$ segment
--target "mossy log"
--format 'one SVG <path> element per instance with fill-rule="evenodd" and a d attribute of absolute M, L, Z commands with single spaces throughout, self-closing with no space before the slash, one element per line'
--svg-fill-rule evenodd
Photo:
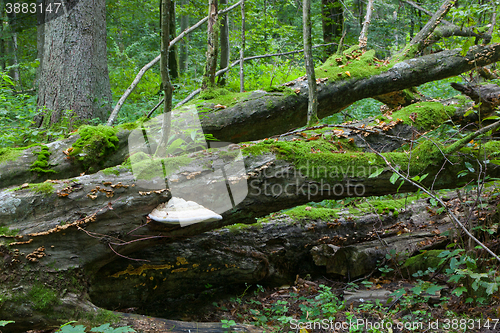
<path fill-rule="evenodd" d="M 123 163 L 129 155 L 129 149 L 128 140 L 131 130 L 137 124 L 128 124 L 124 127 L 108 128 L 101 126 L 87 126 L 68 138 L 44 145 L 35 145 L 25 148 L 4 149 L 0 151 L 0 188 L 28 183 L 39 183 L 49 179 L 65 179 L 78 176 L 85 173 L 90 174 L 102 169 L 106 175 L 119 173 L 119 165 Z M 343 143 L 354 140 L 354 146 L 370 153 L 366 141 L 375 150 L 383 152 L 390 152 L 400 147 L 409 140 L 418 137 L 418 133 L 422 133 L 436 128 L 449 119 L 457 123 L 477 120 L 477 112 L 465 117 L 465 113 L 470 110 L 473 105 L 473 101 L 465 97 L 438 101 L 415 103 L 397 111 L 390 111 L 384 115 L 374 118 L 369 118 L 330 128 L 329 131 L 343 131 L 342 138 Z M 316 135 L 328 129 L 324 129 L 320 132 L 314 131 L 305 131 L 308 136 Z M 358 136 L 363 133 L 363 140 Z"/>
<path fill-rule="evenodd" d="M 137 309 L 152 316 L 189 320 L 191 315 L 205 311 L 217 297 L 245 282 L 249 284 L 278 285 L 294 283 L 297 275 L 315 274 L 351 277 L 369 273 L 378 267 L 377 259 L 394 249 L 408 256 L 416 254 L 421 250 L 434 248 L 448 238 L 440 235 L 451 228 L 450 220 L 444 215 L 435 215 L 432 209 L 425 210 L 429 205 L 429 199 L 413 196 L 397 200 L 387 199 L 335 209 L 330 209 L 302 206 L 252 225 L 237 225 L 200 234 L 192 237 L 176 239 L 165 238 L 160 241 L 144 240 L 133 254 L 134 260 L 115 255 L 96 271 L 95 266 L 81 263 L 89 256 L 73 257 L 72 267 L 60 268 L 58 252 L 70 247 L 79 248 L 79 253 L 100 250 L 97 246 L 85 248 L 77 241 L 79 233 L 89 241 L 93 241 L 91 224 L 82 227 L 87 231 L 66 229 L 58 238 L 44 236 L 52 245 L 37 253 L 47 253 L 35 262 L 26 262 L 23 253 L 26 249 L 23 245 L 10 246 L 19 248 L 20 252 L 1 247 L 2 270 L 0 274 L 2 291 L 0 311 L 2 318 L 16 320 L 15 325 L 5 327 L 3 332 L 18 332 L 23 329 L 56 326 L 72 319 L 79 319 L 94 325 L 110 322 L 130 325 L 145 332 L 159 332 L 154 330 L 176 322 L 108 311 L 102 309 L 123 310 Z M 198 327 L 203 332 L 217 330 L 221 325 L 216 323 Z M 341 261 L 327 251 L 332 247 L 344 255 Z M 256 332 L 255 327 L 238 327 L 244 332 Z M 342 270 L 330 270 L 334 261 Z M 364 254 L 354 256 L 353 248 Z M 177 323 L 188 328 L 190 323 Z M 361 256 L 365 266 L 358 264 Z M 452 195 L 446 200 L 457 200 Z M 94 224 L 109 224 L 103 221 Z"/>
<path fill-rule="evenodd" d="M 356 101 L 410 88 L 431 81 L 439 80 L 465 72 L 479 66 L 483 66 L 500 60 L 500 44 L 476 47 L 464 56 L 460 55 L 461 50 L 450 50 L 411 59 L 405 59 L 403 54 L 380 66 L 372 59 L 372 66 L 368 66 L 368 61 L 364 70 L 350 70 L 348 66 L 355 66 L 358 58 L 354 56 L 350 65 L 346 66 L 347 60 L 335 64 L 334 58 L 316 70 L 318 97 L 318 117 L 323 118 L 338 112 Z M 219 101 L 208 101 L 199 108 L 205 112 L 212 107 L 213 112 L 207 112 L 202 120 L 203 129 L 223 141 L 238 142 L 253 140 L 280 134 L 306 124 L 308 91 L 307 82 L 303 77 L 284 85 L 291 90 L 283 92 L 256 91 L 235 104 L 224 109 L 213 108 Z M 380 71 L 369 70 L 378 66 Z M 337 69 L 342 65 L 342 72 Z M 332 72 L 333 67 L 338 70 Z"/>

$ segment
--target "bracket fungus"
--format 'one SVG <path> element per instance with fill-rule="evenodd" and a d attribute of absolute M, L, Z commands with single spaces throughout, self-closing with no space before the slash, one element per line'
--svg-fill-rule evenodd
<path fill-rule="evenodd" d="M 148 216 L 153 220 L 157 222 L 168 223 L 179 223 L 183 227 L 192 224 L 202 222 L 210 222 L 222 219 L 222 216 L 212 211 L 193 201 L 187 201 L 181 198 L 176 197 L 172 197 L 167 203 L 163 203 L 156 207 Z"/>

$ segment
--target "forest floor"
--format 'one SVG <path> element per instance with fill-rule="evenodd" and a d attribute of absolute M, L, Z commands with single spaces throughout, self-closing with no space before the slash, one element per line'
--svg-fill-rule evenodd
<path fill-rule="evenodd" d="M 298 278 L 294 285 L 271 288 L 264 288 L 259 285 L 245 289 L 239 296 L 229 298 L 212 304 L 212 309 L 204 314 L 190 317 L 189 321 L 206 322 L 225 322 L 229 332 L 232 325 L 239 324 L 249 324 L 259 326 L 266 332 L 334 333 L 341 332 L 435 332 L 439 333 L 472 332 L 500 332 L 500 298 L 498 294 L 493 296 L 488 304 L 466 304 L 463 297 L 451 296 L 448 289 L 443 289 L 434 296 L 424 293 L 417 295 L 415 288 L 417 281 L 396 277 L 390 278 L 374 278 L 356 283 L 349 283 L 334 281 L 324 277 L 309 280 Z M 405 293 L 398 296 L 390 296 L 386 302 L 372 302 L 354 297 L 355 301 L 346 306 L 347 302 L 343 300 L 344 295 L 365 290 L 376 290 L 387 291 L 393 293 L 403 289 Z M 433 279 L 442 285 L 446 285 L 447 276 L 438 274 Z"/>

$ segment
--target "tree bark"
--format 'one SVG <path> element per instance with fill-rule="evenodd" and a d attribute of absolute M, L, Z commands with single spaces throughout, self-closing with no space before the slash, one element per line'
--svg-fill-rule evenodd
<path fill-rule="evenodd" d="M 174 80 L 179 77 L 179 72 L 178 49 L 176 44 L 168 47 L 169 51 L 168 64 L 170 78 Z M 173 1 L 170 7 L 169 22 L 169 30 L 170 36 L 169 41 L 175 39 L 176 35 L 176 20 L 175 5 L 175 1 Z"/>
<path fill-rule="evenodd" d="M 229 66 L 230 54 L 229 55 L 230 50 L 229 41 L 229 13 L 223 15 L 220 21 L 220 62 L 219 66 L 221 70 Z M 218 75 L 218 85 L 223 86 L 226 84 L 225 74 Z M 226 0 L 220 0 L 220 5 L 227 5 L 228 1 Z"/>
<path fill-rule="evenodd" d="M 366 13 L 365 17 L 361 31 L 358 41 L 359 41 L 359 47 L 363 50 L 365 49 L 367 45 L 368 36 L 368 28 L 371 21 L 371 17 L 373 8 L 373 0 L 368 0 Z"/>
<path fill-rule="evenodd" d="M 337 0 L 322 0 L 322 18 L 323 40 L 325 44 L 332 43 L 333 41 L 337 41 L 341 38 L 342 34 L 344 17 L 343 16 L 343 10 L 341 2 Z M 325 50 L 326 56 L 325 60 L 329 56 L 335 53 L 335 47 L 331 46 Z"/>
<path fill-rule="evenodd" d="M 244 63 L 245 41 L 245 36 L 246 32 L 245 27 L 245 0 L 242 0 L 241 5 L 241 15 L 242 25 L 241 30 L 242 28 L 241 36 L 242 42 L 241 42 L 239 70 L 240 82 L 240 92 L 244 92 L 245 91 L 244 84 Z"/>
<path fill-rule="evenodd" d="M 162 29 L 161 52 L 160 64 L 161 70 L 162 85 L 164 92 L 164 104 L 163 113 L 162 132 L 160 142 L 155 153 L 158 156 L 164 156 L 169 136 L 171 119 L 172 101 L 172 94 L 173 90 L 170 78 L 169 67 L 170 62 L 169 57 L 171 53 L 171 49 L 169 48 L 170 42 L 171 15 L 174 4 L 171 0 L 161 0 L 161 25 Z"/>
<path fill-rule="evenodd" d="M 319 121 L 317 114 L 318 102 L 318 95 L 316 85 L 316 81 L 312 51 L 311 19 L 310 12 L 310 0 L 303 0 L 303 31 L 304 53 L 308 85 L 308 97 L 307 120 L 307 126 L 311 126 Z"/>
<path fill-rule="evenodd" d="M 186 73 L 188 69 L 188 53 L 189 55 L 188 46 L 188 37 L 186 37 L 181 40 L 179 50 L 180 48 L 179 57 L 179 65 L 181 73 Z M 189 15 L 185 14 L 183 9 L 183 13 L 180 18 L 180 28 L 181 32 L 185 31 L 189 26 Z M 182 0 L 181 5 L 183 8 L 189 4 L 189 0 Z"/>
<path fill-rule="evenodd" d="M 218 46 L 218 32 L 219 28 L 218 23 L 218 15 L 217 0 L 209 0 L 209 15 L 208 24 L 206 61 L 205 70 L 201 86 L 202 90 L 215 86 L 215 75 L 217 62 Z"/>
<path fill-rule="evenodd" d="M 66 15 L 61 16 L 44 24 L 43 56 L 41 57 L 38 98 L 38 107 L 47 109 L 41 118 L 36 119 L 39 126 L 43 123 L 50 124 L 58 122 L 62 116 L 62 110 L 71 110 L 78 120 L 85 121 L 95 118 L 106 120 L 112 101 L 106 57 L 106 25 L 105 0 L 88 0 L 80 2 Z"/>

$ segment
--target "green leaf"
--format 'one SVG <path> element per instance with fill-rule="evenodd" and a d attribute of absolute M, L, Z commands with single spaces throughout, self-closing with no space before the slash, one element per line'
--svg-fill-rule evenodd
<path fill-rule="evenodd" d="M 466 117 L 474 113 L 475 113 L 474 109 L 471 109 L 465 113 L 464 116 L 465 117 Z"/>
<path fill-rule="evenodd" d="M 14 323 L 14 321 L 6 321 L 0 320 L 0 327 L 2 327 L 10 323 Z"/>
<path fill-rule="evenodd" d="M 395 298 L 398 298 L 403 295 L 406 294 L 406 290 L 403 288 L 401 288 L 397 290 L 390 294 L 390 296 L 395 296 Z"/>
<path fill-rule="evenodd" d="M 185 141 L 179 138 L 178 138 L 169 145 L 166 151 L 167 154 L 171 154 L 177 150 L 181 145 L 185 143 Z"/>
<path fill-rule="evenodd" d="M 460 297 L 463 293 L 467 291 L 467 288 L 463 286 L 457 288 L 452 291 L 452 294 L 454 294 L 458 297 Z"/>
<path fill-rule="evenodd" d="M 467 169 L 471 172 L 475 172 L 475 170 L 471 163 L 467 162 L 465 162 L 465 165 Z"/>
<path fill-rule="evenodd" d="M 390 181 L 392 184 L 396 184 L 395 183 L 398 179 L 400 176 L 396 173 L 394 172 L 392 176 L 390 177 Z"/>
<path fill-rule="evenodd" d="M 70 325 L 65 326 L 61 327 L 60 331 L 56 331 L 58 332 L 65 333 L 85 333 L 85 326 L 81 325 L 74 326 Z"/>
<path fill-rule="evenodd" d="M 444 288 L 444 286 L 441 286 L 433 284 L 434 285 L 432 285 L 425 291 L 429 294 L 434 295 L 440 290 Z"/>
<path fill-rule="evenodd" d="M 490 283 L 488 282 L 483 285 L 486 286 L 486 293 L 489 295 L 491 295 L 495 293 L 498 289 L 498 284 L 493 282 L 494 283 Z"/>
<path fill-rule="evenodd" d="M 483 119 L 484 120 L 495 120 L 500 119 L 500 116 L 492 116 L 488 117 Z"/>
<path fill-rule="evenodd" d="M 460 56 L 465 56 L 467 53 L 470 47 L 474 44 L 474 40 L 473 38 L 469 38 L 463 45 L 460 54 L 462 55 Z"/>
<path fill-rule="evenodd" d="M 500 160 L 491 160 L 490 162 L 497 165 L 500 165 Z"/>
<path fill-rule="evenodd" d="M 422 293 L 423 289 L 419 286 L 416 286 L 411 289 L 411 290 L 414 294 L 419 295 Z"/>
<path fill-rule="evenodd" d="M 384 170 L 384 168 L 377 168 L 377 170 L 370 175 L 369 178 L 373 178 L 379 176 Z"/>

